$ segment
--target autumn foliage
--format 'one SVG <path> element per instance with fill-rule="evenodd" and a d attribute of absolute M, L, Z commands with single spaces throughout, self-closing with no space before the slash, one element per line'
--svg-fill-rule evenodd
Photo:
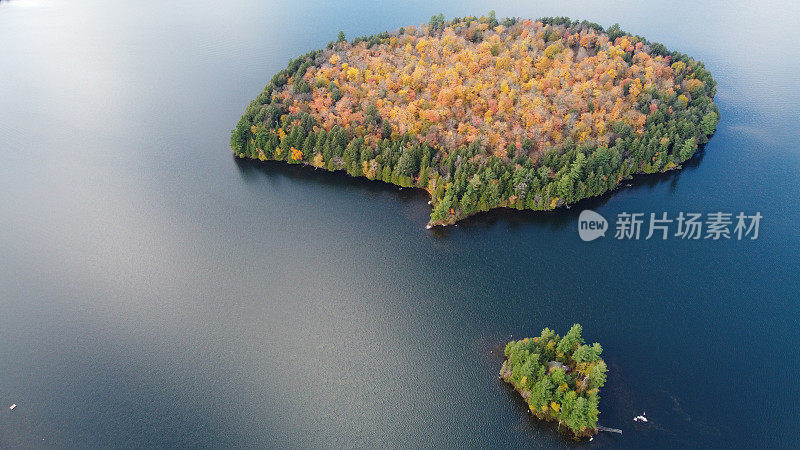
<path fill-rule="evenodd" d="M 296 59 L 275 76 L 249 108 L 232 134 L 231 145 L 237 156 L 308 164 L 397 184 L 425 188 L 432 194 L 432 224 L 443 224 L 490 208 L 549 209 L 608 191 L 633 173 L 670 170 L 690 157 L 714 130 L 719 116 L 712 100 L 716 84 L 701 63 L 611 27 L 607 32 L 597 24 L 554 18 L 536 20 L 505 19 L 499 23 L 491 13 L 489 17 L 467 17 L 445 21 L 441 15 L 418 27 L 412 26 L 348 42 L 344 39 Z"/>

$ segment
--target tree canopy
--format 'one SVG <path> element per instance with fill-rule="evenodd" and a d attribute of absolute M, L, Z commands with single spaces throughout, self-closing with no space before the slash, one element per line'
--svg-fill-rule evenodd
<path fill-rule="evenodd" d="M 635 173 L 651 173 L 673 169 L 692 156 L 714 131 L 720 116 L 713 100 L 717 84 L 701 62 L 624 32 L 616 24 L 605 31 L 599 24 L 560 17 L 529 20 L 510 18 L 498 20 L 492 12 L 489 16 L 446 19 L 441 15 L 433 16 L 429 23 L 347 41 L 343 32 L 323 50 L 313 51 L 289 62 L 288 67 L 274 75 L 261 94 L 250 104 L 231 135 L 231 146 L 236 156 L 311 165 L 404 186 L 424 188 L 432 195 L 431 224 L 448 224 L 475 213 L 499 207 L 545 210 L 607 192 Z"/>
<path fill-rule="evenodd" d="M 532 414 L 540 419 L 555 420 L 567 426 L 576 437 L 589 436 L 597 432 L 599 391 L 606 381 L 607 365 L 600 357 L 603 348 L 597 343 L 586 345 L 581 335 L 582 327 L 576 323 L 563 338 L 548 328 L 543 329 L 541 336 L 508 342 L 505 349 L 505 359 L 501 371 L 501 377 L 515 388 L 526 401 Z"/>

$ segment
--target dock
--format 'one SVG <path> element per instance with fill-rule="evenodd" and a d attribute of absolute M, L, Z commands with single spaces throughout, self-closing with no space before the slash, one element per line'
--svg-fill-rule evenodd
<path fill-rule="evenodd" d="M 620 434 L 624 433 L 623 432 L 621 429 L 611 428 L 600 426 L 598 424 L 597 429 L 600 431 L 610 432 Z"/>

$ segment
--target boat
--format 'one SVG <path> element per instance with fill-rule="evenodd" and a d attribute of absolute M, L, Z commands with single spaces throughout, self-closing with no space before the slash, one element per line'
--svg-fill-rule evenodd
<path fill-rule="evenodd" d="M 8 408 L 13 411 L 17 406 L 17 404 L 13 404 Z"/>

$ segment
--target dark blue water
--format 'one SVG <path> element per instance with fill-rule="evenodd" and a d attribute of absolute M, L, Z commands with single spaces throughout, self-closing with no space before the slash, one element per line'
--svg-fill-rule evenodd
<path fill-rule="evenodd" d="M 582 322 L 586 338 L 602 342 L 611 374 L 602 395 L 600 424 L 624 429 L 623 436 L 603 434 L 587 445 L 634 447 L 791 447 L 797 439 L 800 389 L 798 262 L 800 211 L 798 196 L 800 91 L 799 8 L 795 2 L 580 2 L 394 2 L 156 2 L 10 0 L 0 6 L 0 447 L 499 447 L 562 447 L 575 445 L 549 427 L 530 420 L 523 403 L 497 379 L 501 349 L 510 336 L 536 335 L 546 325 L 563 332 L 574 322 Z M 632 187 L 554 214 L 507 212 L 484 214 L 445 231 L 425 231 L 429 210 L 423 193 L 295 167 L 234 160 L 228 147 L 229 132 L 247 104 L 291 57 L 325 45 L 342 29 L 350 37 L 422 22 L 439 11 L 449 17 L 484 13 L 493 8 L 501 16 L 567 15 L 625 28 L 704 60 L 718 81 L 719 129 L 703 152 L 681 172 L 638 179 Z M 612 219 L 620 212 L 760 212 L 763 216 L 758 240 L 580 241 L 576 215 L 585 207 Z M 650 422 L 637 425 L 631 419 L 645 410 Z"/>

